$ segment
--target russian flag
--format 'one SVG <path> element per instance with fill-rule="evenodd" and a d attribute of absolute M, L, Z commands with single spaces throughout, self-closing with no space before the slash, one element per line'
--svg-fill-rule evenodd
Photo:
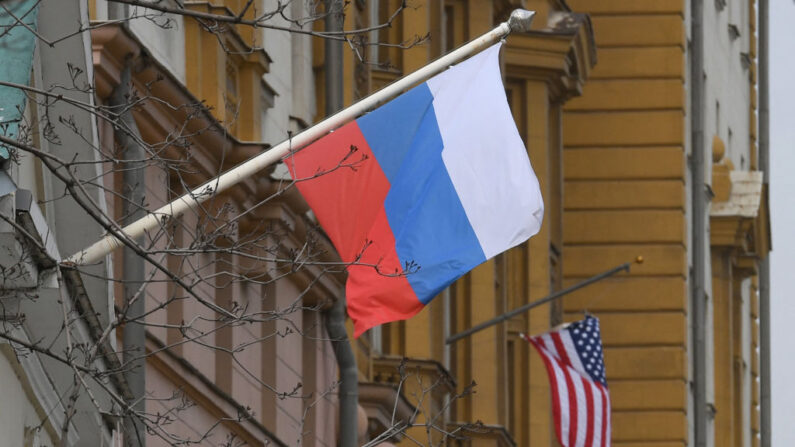
<path fill-rule="evenodd" d="M 373 111 L 345 125 L 285 159 L 294 180 L 345 263 L 349 263 L 346 290 L 348 313 L 354 322 L 356 337 L 373 326 L 411 317 L 452 282 L 486 260 L 523 242 L 539 231 L 543 215 L 543 204 L 538 183 L 508 105 L 499 68 L 500 43 L 432 78 Z"/>

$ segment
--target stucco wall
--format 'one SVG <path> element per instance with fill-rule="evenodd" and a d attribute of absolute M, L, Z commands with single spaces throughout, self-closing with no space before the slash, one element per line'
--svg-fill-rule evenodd
<path fill-rule="evenodd" d="M 6 344 L 0 351 L 0 384 L 2 384 L 2 398 L 0 398 L 0 447 L 14 447 L 38 445 L 42 447 L 50 447 L 54 445 L 48 432 L 43 426 L 43 410 L 39 407 L 38 412 L 36 399 L 33 395 L 23 369 L 10 352 L 10 348 Z M 32 443 L 37 436 L 39 444 Z"/>

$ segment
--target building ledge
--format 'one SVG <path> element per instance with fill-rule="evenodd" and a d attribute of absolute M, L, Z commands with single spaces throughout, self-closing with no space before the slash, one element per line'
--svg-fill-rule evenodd
<path fill-rule="evenodd" d="M 710 229 L 711 245 L 719 247 L 731 247 L 738 250 L 741 256 L 750 256 L 754 258 L 764 258 L 770 249 L 770 238 L 767 193 L 763 183 L 763 174 L 759 171 L 744 171 L 732 170 L 726 172 L 729 182 L 721 187 L 718 196 L 726 200 L 713 202 L 710 211 Z M 724 190 L 728 188 L 728 195 Z"/>
<path fill-rule="evenodd" d="M 730 190 L 728 200 L 721 202 L 713 202 L 710 212 L 710 217 L 724 217 L 755 218 L 759 213 L 763 190 L 763 175 L 761 171 L 742 171 L 734 170 L 729 172 Z"/>
<path fill-rule="evenodd" d="M 392 427 L 403 426 L 413 423 L 415 408 L 395 386 L 389 384 L 366 382 L 359 382 L 359 403 L 365 411 L 368 421 L 367 429 L 371 439 L 384 433 Z M 401 432 L 383 440 L 399 442 L 402 437 Z"/>
<path fill-rule="evenodd" d="M 448 424 L 447 431 L 457 438 L 475 441 L 486 442 L 497 447 L 515 447 L 518 445 L 504 426 L 478 423 L 453 422 Z"/>
<path fill-rule="evenodd" d="M 257 446 L 274 445 L 282 447 L 288 446 L 268 429 L 246 408 L 202 373 L 188 361 L 167 348 L 161 340 L 147 331 L 146 338 L 147 362 L 175 384 L 181 384 L 181 391 L 191 400 L 219 419 L 222 425 L 228 426 L 235 433 L 249 446 Z"/>
<path fill-rule="evenodd" d="M 442 391 L 451 393 L 456 391 L 456 380 L 448 370 L 439 362 L 434 360 L 409 358 L 394 356 L 381 356 L 373 359 L 373 377 L 375 382 L 395 384 L 399 383 L 404 375 L 415 373 L 425 377 L 430 377 L 439 378 Z"/>

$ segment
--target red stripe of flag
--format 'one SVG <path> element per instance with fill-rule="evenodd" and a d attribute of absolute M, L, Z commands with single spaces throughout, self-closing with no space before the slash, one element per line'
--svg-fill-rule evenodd
<path fill-rule="evenodd" d="M 601 432 L 602 446 L 605 447 L 609 446 L 611 444 L 607 438 L 607 428 L 609 424 L 608 415 L 608 398 L 606 390 L 598 383 L 594 385 L 596 385 L 600 392 L 602 397 L 602 421 Z"/>
<path fill-rule="evenodd" d="M 364 329 L 386 322 L 406 319 L 418 313 L 423 307 L 406 276 L 398 274 L 404 270 L 395 247 L 395 237 L 387 219 L 384 202 L 391 185 L 355 120 L 285 159 L 286 164 L 299 190 L 315 212 L 319 222 L 335 246 L 343 262 L 349 263 L 346 290 L 348 313 L 355 322 L 357 338 Z"/>
<path fill-rule="evenodd" d="M 558 385 L 556 375 L 552 363 L 553 359 L 546 353 L 546 350 L 543 346 L 543 340 L 539 339 L 532 339 L 525 335 L 525 339 L 534 347 L 541 357 L 546 367 L 551 386 L 553 397 L 552 395 L 553 416 L 556 428 L 556 433 L 558 438 L 562 444 L 563 440 L 562 427 L 560 423 L 561 414 L 560 401 L 560 396 L 558 390 Z"/>
<path fill-rule="evenodd" d="M 593 442 L 594 418 L 595 409 L 593 408 L 594 404 L 594 400 L 592 392 L 592 386 L 584 378 L 580 377 L 585 392 L 587 409 L 586 413 L 587 415 L 587 426 L 585 442 L 585 447 L 592 447 Z"/>
<path fill-rule="evenodd" d="M 564 365 L 574 365 L 569 357 L 561 338 L 560 334 L 557 332 L 555 332 L 550 334 L 555 346 L 556 350 L 558 353 L 558 357 L 560 358 Z"/>
<path fill-rule="evenodd" d="M 572 364 L 560 337 L 559 333 L 555 332 L 551 334 L 551 336 L 560 359 L 558 363 L 562 370 L 565 378 L 568 391 L 569 409 L 570 420 L 569 427 L 569 446 L 574 447 L 576 443 L 578 423 L 578 405 L 575 387 L 568 366 Z"/>

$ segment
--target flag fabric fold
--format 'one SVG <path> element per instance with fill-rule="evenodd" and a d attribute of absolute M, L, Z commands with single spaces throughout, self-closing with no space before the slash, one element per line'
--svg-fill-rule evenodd
<path fill-rule="evenodd" d="M 417 86 L 389 102 L 285 158 L 289 173 L 347 266 L 346 299 L 357 337 L 369 328 L 387 322 L 410 318 L 453 281 L 493 256 L 527 240 L 539 230 L 543 215 L 543 204 L 537 180 L 509 108 L 499 68 L 499 43 Z"/>
<path fill-rule="evenodd" d="M 522 335 L 539 353 L 546 367 L 551 389 L 553 414 L 557 438 L 563 447 L 609 447 L 611 434 L 610 399 L 605 374 L 605 370 L 599 323 L 598 319 L 589 315 L 585 320 L 572 323 L 559 330 L 533 337 Z"/>

